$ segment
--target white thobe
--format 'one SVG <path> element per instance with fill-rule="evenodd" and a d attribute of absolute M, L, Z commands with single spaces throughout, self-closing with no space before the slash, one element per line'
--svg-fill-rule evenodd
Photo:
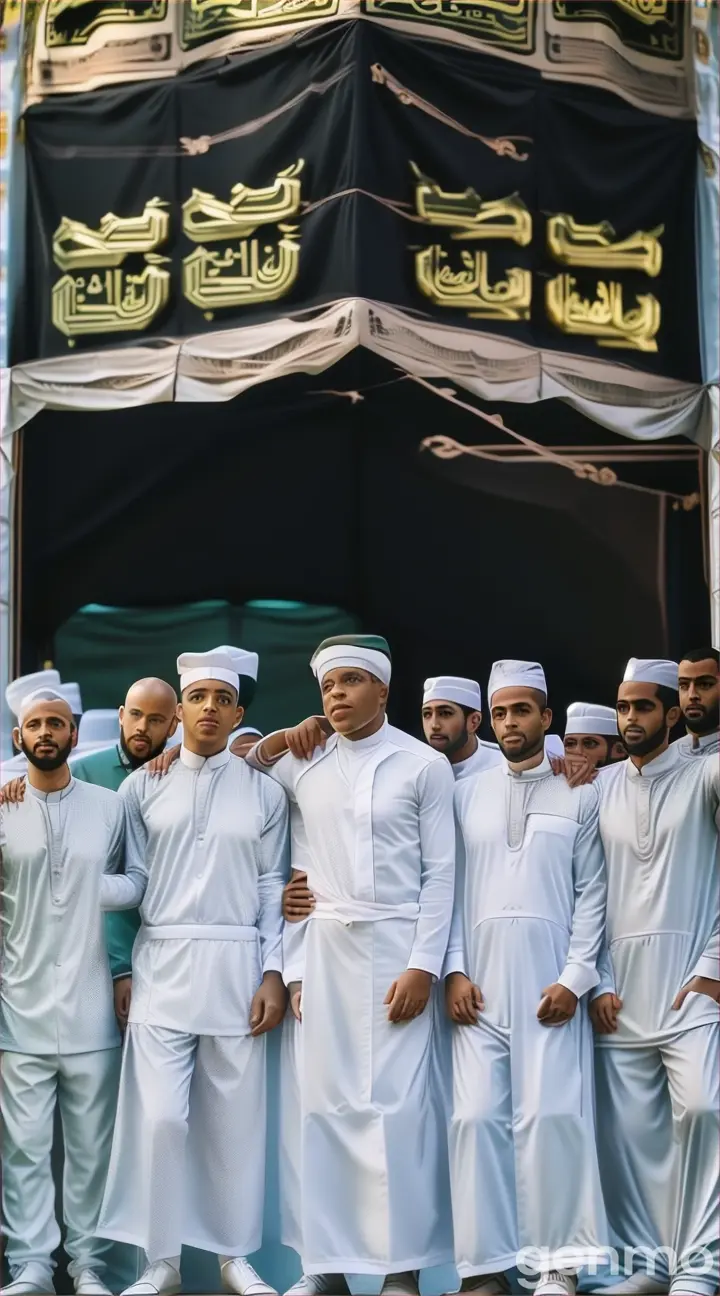
<path fill-rule="evenodd" d="M 442 1179 L 445 1133 L 430 1092 L 429 1077 L 433 1016 L 429 1010 L 405 1025 L 390 1025 L 383 1001 L 392 983 L 409 967 L 440 975 L 451 917 L 455 843 L 452 802 L 453 779 L 447 759 L 386 723 L 376 735 L 355 742 L 333 735 L 309 762 L 286 755 L 268 771 L 285 787 L 302 814 L 309 849 L 308 880 L 317 902 L 312 918 L 288 931 L 291 938 L 284 973 L 287 982 L 303 980 L 303 1039 L 300 1088 L 302 1133 L 300 1174 L 303 1262 L 305 1271 L 380 1275 L 452 1262 L 451 1222 Z"/>
<path fill-rule="evenodd" d="M 265 1039 L 250 1035 L 251 1003 L 266 971 L 282 971 L 282 891 L 288 872 L 287 801 L 283 793 L 226 750 L 205 760 L 184 749 L 164 779 L 139 769 L 124 782 L 121 793 L 127 808 L 127 868 L 142 876 L 141 928 L 133 949 L 133 988 L 111 1162 L 100 1225 L 103 1236 L 143 1247 L 151 1260 L 178 1255 L 183 1244 L 227 1255 L 247 1255 L 261 1245 L 265 1160 Z M 126 876 L 105 884 L 105 907 L 116 907 L 141 898 Z"/>
<path fill-rule="evenodd" d="M 720 730 L 709 734 L 697 737 L 691 733 L 687 733 L 681 738 L 672 744 L 683 757 L 696 757 L 720 754 Z"/>
<path fill-rule="evenodd" d="M 682 1291 L 714 1291 L 717 1285 L 718 1202 L 720 1198 L 718 1053 L 720 1046 L 717 1005 L 707 996 L 692 993 L 678 1012 L 671 1007 L 680 989 L 696 975 L 720 980 L 720 943 L 717 815 L 720 772 L 716 754 L 689 760 L 677 742 L 639 771 L 631 761 L 612 767 L 603 780 L 600 821 L 608 874 L 607 947 L 596 995 L 614 989 L 622 1001 L 616 1034 L 596 1037 L 598 1116 L 602 1123 L 601 1167 L 612 1226 L 623 1245 L 673 1248 L 678 1258 L 707 1247 L 715 1270 L 701 1279 L 683 1278 Z"/>
<path fill-rule="evenodd" d="M 499 747 L 493 744 L 478 740 L 478 744 L 474 753 L 463 761 L 452 764 L 452 771 L 456 782 L 494 767 L 502 763 L 503 759 L 502 753 Z"/>
<path fill-rule="evenodd" d="M 71 779 L 63 790 L 45 794 L 28 784 L 22 803 L 0 807 L 2 971 L 0 997 L 0 1048 L 2 1055 L 0 1106 L 4 1129 L 2 1148 L 2 1196 L 8 1258 L 13 1275 L 30 1260 L 48 1265 L 59 1241 L 51 1160 L 55 1106 L 59 1105 L 65 1148 L 63 1200 L 67 1250 L 74 1276 L 85 1266 L 101 1269 L 107 1246 L 95 1238 L 111 1144 L 120 1061 L 120 1038 L 114 1015 L 112 987 L 99 904 L 103 871 L 117 869 L 122 857 L 124 814 L 116 793 Z"/>
<path fill-rule="evenodd" d="M 602 938 L 606 889 L 604 865 L 598 830 L 598 795 L 592 786 L 572 790 L 563 776 L 554 777 L 547 758 L 536 768 L 515 774 L 506 763 L 456 787 L 455 801 L 461 839 L 453 923 L 445 973 L 462 972 L 481 988 L 486 1003 L 476 1026 L 453 1026 L 453 1108 L 450 1132 L 450 1155 L 457 1269 L 462 1277 L 511 1269 L 524 1249 L 526 1268 L 549 1269 L 575 1262 L 578 1266 L 595 1260 L 608 1243 L 595 1145 L 592 1093 L 592 1045 L 588 1018 L 581 1001 L 572 1021 L 554 1029 L 541 1025 L 536 1016 L 543 989 L 557 981 L 582 999 L 597 981 L 596 962 Z"/>
<path fill-rule="evenodd" d="M 289 1005 L 283 1025 L 280 1049 L 279 1160 L 279 1195 L 280 1241 L 300 1254 L 302 1247 L 300 1168 L 301 1160 L 300 1080 L 301 1068 L 302 1027 Z M 308 873 L 311 866 L 304 826 L 297 804 L 290 805 L 291 871 Z M 295 938 L 302 948 L 303 934 L 300 930 Z M 294 924 L 290 925 L 287 929 L 291 943 Z"/>

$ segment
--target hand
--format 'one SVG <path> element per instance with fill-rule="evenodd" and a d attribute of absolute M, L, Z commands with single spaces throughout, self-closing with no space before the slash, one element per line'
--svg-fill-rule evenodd
<path fill-rule="evenodd" d="M 244 759 L 252 748 L 262 739 L 257 735 L 239 735 L 230 746 L 230 751 L 234 756 Z"/>
<path fill-rule="evenodd" d="M 571 1020 L 575 1013 L 578 1001 L 577 995 L 557 982 L 543 989 L 537 1013 L 537 1018 L 544 1026 L 560 1026 Z"/>
<path fill-rule="evenodd" d="M 598 771 L 587 760 L 584 756 L 570 756 L 560 757 L 552 756 L 548 758 L 554 775 L 565 775 L 569 787 L 573 788 L 593 782 L 598 777 Z"/>
<path fill-rule="evenodd" d="M 674 1001 L 672 1006 L 674 1010 L 680 1010 L 687 996 L 692 993 L 702 994 L 713 1000 L 716 1004 L 720 1004 L 720 980 L 695 975 L 680 991 Z"/>
<path fill-rule="evenodd" d="M 318 748 L 324 748 L 328 735 L 328 731 L 333 732 L 324 717 L 314 716 L 285 731 L 285 741 L 288 749 L 292 755 L 298 759 L 310 759 Z"/>
<path fill-rule="evenodd" d="M 392 984 L 384 1000 L 384 1004 L 388 1007 L 388 1020 L 392 1023 L 408 1021 L 420 1015 L 426 1007 L 432 987 L 432 976 L 427 972 L 417 969 L 408 969 Z"/>
<path fill-rule="evenodd" d="M 141 767 L 152 776 L 163 776 L 167 774 L 173 763 L 179 758 L 181 749 L 179 744 L 163 752 Z"/>
<path fill-rule="evenodd" d="M 617 1030 L 617 1015 L 622 1008 L 622 1001 L 616 994 L 608 992 L 598 996 L 589 1003 L 589 1013 L 594 1031 L 598 1034 L 611 1034 Z"/>
<path fill-rule="evenodd" d="M 462 973 L 452 973 L 445 978 L 445 1002 L 447 1014 L 451 1021 L 459 1025 L 473 1025 L 477 1024 L 479 1012 L 484 1010 L 485 1004 L 480 988 Z"/>
<path fill-rule="evenodd" d="M 280 972 L 265 972 L 261 985 L 252 1000 L 250 1017 L 251 1035 L 257 1037 L 273 1029 L 281 1022 L 285 1012 L 287 1001 L 287 995 Z"/>
<path fill-rule="evenodd" d="M 25 776 L 23 775 L 8 782 L 0 791 L 0 804 L 19 804 L 24 800 L 25 784 Z"/>
<path fill-rule="evenodd" d="M 132 976 L 125 976 L 113 980 L 114 1009 L 119 1029 L 124 1032 L 126 1028 L 131 1002 Z"/>
<path fill-rule="evenodd" d="M 290 984 L 288 988 L 291 1009 L 296 1019 L 300 1022 L 302 1021 L 302 982 L 297 981 Z"/>
<path fill-rule="evenodd" d="M 301 921 L 310 916 L 315 906 L 315 897 L 307 885 L 307 874 L 298 872 L 283 889 L 282 908 L 283 918 L 288 922 L 292 923 Z"/>

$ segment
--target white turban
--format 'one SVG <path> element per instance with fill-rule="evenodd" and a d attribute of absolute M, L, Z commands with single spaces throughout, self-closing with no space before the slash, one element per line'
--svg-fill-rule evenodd
<path fill-rule="evenodd" d="M 177 660 L 177 669 L 180 676 L 180 687 L 181 693 L 193 684 L 205 680 L 215 680 L 229 684 L 239 693 L 241 675 L 257 680 L 259 661 L 258 655 L 228 645 L 224 645 L 204 653 L 188 652 L 180 655 Z"/>
<path fill-rule="evenodd" d="M 23 698 L 18 705 L 18 711 L 17 716 L 18 724 L 21 728 L 28 714 L 35 705 L 44 702 L 61 702 L 68 706 L 67 701 L 58 690 L 46 687 L 36 689 Z"/>
<path fill-rule="evenodd" d="M 468 707 L 474 711 L 482 711 L 482 698 L 480 686 L 477 681 L 460 677 L 447 676 L 429 678 L 424 682 L 423 705 L 435 701 L 442 701 L 451 702 L 463 707 Z"/>
<path fill-rule="evenodd" d="M 11 713 L 17 718 L 20 705 L 24 699 L 37 689 L 44 688 L 58 690 L 61 683 L 60 673 L 54 669 L 47 669 L 20 677 L 8 684 L 5 693 L 6 703 Z"/>
<path fill-rule="evenodd" d="M 592 703 L 575 702 L 568 707 L 566 720 L 565 735 L 580 735 L 587 734 L 618 738 L 617 717 L 614 708 Z"/>
<path fill-rule="evenodd" d="M 504 659 L 495 662 L 492 667 L 488 687 L 488 697 L 491 704 L 494 694 L 501 689 L 522 687 L 537 690 L 547 696 L 547 688 L 545 676 L 542 666 L 538 663 L 512 659 Z"/>
<path fill-rule="evenodd" d="M 386 685 L 390 684 L 391 674 L 391 660 L 384 652 L 361 644 L 349 644 L 334 644 L 319 650 L 311 659 L 311 667 L 320 685 L 328 672 L 335 669 L 353 667 L 369 672 Z"/>
<path fill-rule="evenodd" d="M 633 657 L 628 661 L 622 682 L 632 682 L 651 683 L 665 687 L 677 692 L 679 687 L 678 683 L 679 667 L 677 662 L 663 659 L 640 659 Z"/>

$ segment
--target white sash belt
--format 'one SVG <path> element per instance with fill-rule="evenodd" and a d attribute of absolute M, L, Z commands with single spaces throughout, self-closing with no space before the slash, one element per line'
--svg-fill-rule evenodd
<path fill-rule="evenodd" d="M 258 930 L 255 926 L 203 924 L 181 924 L 164 926 L 143 925 L 140 935 L 149 940 L 188 939 L 196 940 L 237 941 L 255 941 L 258 937 Z"/>
<path fill-rule="evenodd" d="M 409 902 L 396 905 L 392 905 L 348 899 L 328 900 L 316 898 L 316 905 L 312 916 L 317 919 L 338 921 L 345 925 L 349 925 L 355 922 L 375 922 L 391 919 L 416 921 L 420 912 L 420 906 L 415 902 Z"/>

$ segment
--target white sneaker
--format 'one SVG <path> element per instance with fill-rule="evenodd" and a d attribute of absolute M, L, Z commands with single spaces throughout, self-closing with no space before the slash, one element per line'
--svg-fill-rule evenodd
<path fill-rule="evenodd" d="M 175 1267 L 164 1260 L 160 1260 L 148 1265 L 139 1280 L 125 1289 L 121 1296 L 176 1296 L 181 1290 L 182 1281 L 180 1273 Z"/>
<path fill-rule="evenodd" d="M 104 1284 L 95 1271 L 88 1267 L 82 1270 L 74 1279 L 74 1288 L 77 1296 L 112 1296 L 110 1289 Z"/>
<path fill-rule="evenodd" d="M 240 1296 L 278 1296 L 278 1292 L 262 1279 L 245 1257 L 235 1257 L 221 1263 L 221 1276 L 225 1290 L 236 1293 Z"/>
<path fill-rule="evenodd" d="M 669 1290 L 669 1281 L 660 1279 L 643 1272 L 636 1272 L 617 1284 L 597 1289 L 596 1296 L 600 1293 L 604 1296 L 666 1296 Z"/>
<path fill-rule="evenodd" d="M 556 1270 L 552 1270 L 541 1274 L 533 1296 L 576 1296 L 577 1286 L 577 1275 Z"/>
<path fill-rule="evenodd" d="M 283 1296 L 349 1296 L 349 1290 L 344 1275 L 340 1274 L 321 1274 L 309 1275 L 304 1274 Z"/>
<path fill-rule="evenodd" d="M 2 1296 L 33 1296 L 40 1293 L 44 1296 L 54 1292 L 52 1269 L 48 1266 L 36 1261 L 30 1261 L 20 1269 L 15 1279 L 2 1288 Z"/>
<path fill-rule="evenodd" d="M 476 1293 L 480 1296 L 508 1296 L 510 1289 L 508 1280 L 505 1273 L 478 1275 L 464 1279 L 461 1285 L 461 1293 Z"/>
<path fill-rule="evenodd" d="M 385 1278 L 381 1291 L 381 1296 L 419 1296 L 419 1292 L 416 1275 L 410 1272 L 391 1274 Z"/>

